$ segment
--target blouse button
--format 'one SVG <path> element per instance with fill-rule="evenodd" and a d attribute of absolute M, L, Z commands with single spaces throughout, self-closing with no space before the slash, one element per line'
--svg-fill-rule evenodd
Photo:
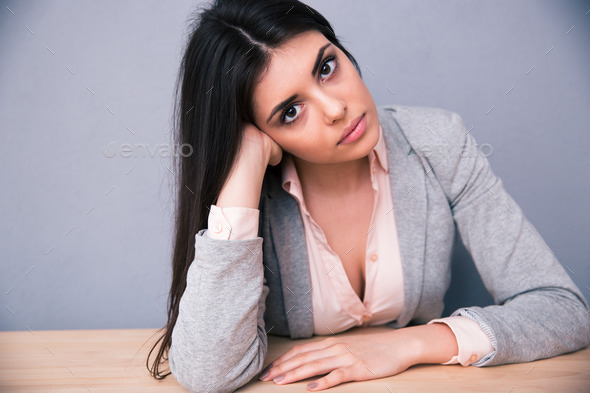
<path fill-rule="evenodd" d="M 472 354 L 470 358 L 469 357 L 469 362 L 471 363 L 475 362 L 478 358 L 477 354 Z"/>
<path fill-rule="evenodd" d="M 374 254 L 371 254 L 370 259 L 372 262 L 376 262 L 378 258 L 377 254 L 376 253 L 372 253 Z"/>
<path fill-rule="evenodd" d="M 369 326 L 370 321 L 372 316 L 364 315 L 362 317 L 362 327 L 366 327 Z"/>
<path fill-rule="evenodd" d="M 222 227 L 220 224 L 215 224 L 213 228 L 213 232 L 216 233 L 221 233 L 223 228 Z"/>

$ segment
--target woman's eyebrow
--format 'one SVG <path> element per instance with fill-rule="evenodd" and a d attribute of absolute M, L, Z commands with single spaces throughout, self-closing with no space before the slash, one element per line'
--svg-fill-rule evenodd
<path fill-rule="evenodd" d="M 325 51 L 328 47 L 333 44 L 329 43 L 319 48 L 317 56 L 314 65 L 311 72 L 311 76 L 315 78 L 318 71 L 318 67 L 321 60 Z M 290 102 L 297 99 L 298 95 L 296 94 L 279 103 L 277 106 L 275 106 L 268 118 L 266 122 L 268 124 L 274 115 Z"/>

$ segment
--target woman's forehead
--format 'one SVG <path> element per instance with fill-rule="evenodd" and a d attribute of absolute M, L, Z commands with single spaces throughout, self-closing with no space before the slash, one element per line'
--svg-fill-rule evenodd
<path fill-rule="evenodd" d="M 311 31 L 300 34 L 279 47 L 273 50 L 268 64 L 261 76 L 254 90 L 254 96 L 256 104 L 267 106 L 272 104 L 275 101 L 280 101 L 290 94 L 293 87 L 301 80 L 310 79 L 315 64 L 318 60 L 318 56 L 331 45 L 330 41 L 322 34 L 316 31 Z M 269 108 L 262 108 L 268 112 Z"/>

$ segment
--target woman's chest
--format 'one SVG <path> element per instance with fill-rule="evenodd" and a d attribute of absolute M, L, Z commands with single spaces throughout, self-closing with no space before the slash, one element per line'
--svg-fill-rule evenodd
<path fill-rule="evenodd" d="M 307 207 L 313 219 L 321 229 L 331 250 L 337 254 L 347 275 L 350 284 L 362 301 L 364 297 L 365 281 L 365 270 L 366 252 L 368 235 L 375 228 L 370 228 L 374 204 L 374 197 L 373 188 L 363 192 L 359 192 L 352 198 L 347 201 L 322 201 L 312 198 L 307 202 Z"/>

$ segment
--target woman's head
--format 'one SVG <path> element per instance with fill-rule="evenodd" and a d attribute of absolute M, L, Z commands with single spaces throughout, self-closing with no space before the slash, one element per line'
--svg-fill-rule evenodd
<path fill-rule="evenodd" d="M 310 74 L 310 58 L 314 62 L 318 52 L 317 44 L 329 45 L 319 63 L 325 71 L 331 66 L 325 60 L 329 53 L 338 53 L 339 65 L 351 76 L 354 69 L 354 86 L 359 86 L 361 72 L 355 59 L 340 43 L 327 20 L 316 10 L 296 0 L 218 0 L 198 11 L 191 28 L 179 70 L 174 111 L 174 143 L 179 146 L 190 144 L 193 154 L 175 156 L 175 228 L 172 261 L 172 280 L 168 303 L 168 320 L 164 332 L 152 350 L 162 342 L 151 367 L 147 358 L 147 367 L 155 378 L 164 378 L 167 374 L 160 373 L 159 366 L 165 359 L 170 346 L 172 330 L 176 322 L 180 300 L 185 289 L 188 269 L 194 258 L 194 235 L 206 227 L 210 204 L 215 204 L 238 152 L 241 141 L 244 122 L 254 123 L 285 147 L 286 151 L 296 155 L 299 151 L 285 132 L 290 129 L 296 133 L 305 125 L 333 122 L 333 132 L 340 133 L 360 111 L 371 110 L 369 105 L 358 100 L 348 101 L 342 97 L 352 96 L 353 85 L 348 91 L 343 84 L 326 91 L 323 95 L 310 84 L 310 79 L 296 80 L 280 73 L 280 62 L 286 53 L 291 61 L 295 59 L 287 44 L 301 44 L 301 38 L 313 37 L 313 46 L 306 47 L 301 59 L 301 68 L 291 62 L 289 70 L 301 75 Z M 306 100 L 307 107 L 296 125 L 279 127 L 276 122 L 278 115 L 266 124 L 269 112 L 282 100 L 296 93 Z M 280 83 L 280 91 L 272 87 L 276 83 Z M 295 117 L 292 109 L 287 116 Z M 367 92 L 363 90 L 361 94 L 366 99 Z"/>
<path fill-rule="evenodd" d="M 204 153 L 216 157 L 234 157 L 241 138 L 241 127 L 243 120 L 253 123 L 272 137 L 277 136 L 278 127 L 276 122 L 269 124 L 257 118 L 259 114 L 269 112 L 279 102 L 292 95 L 295 90 L 302 94 L 301 86 L 290 73 L 298 69 L 301 75 L 310 72 L 309 58 L 318 55 L 317 45 L 304 45 L 293 49 L 292 42 L 307 42 L 300 37 L 314 37 L 314 44 L 320 42 L 331 44 L 326 50 L 326 55 L 332 52 L 337 55 L 340 68 L 356 69 L 357 74 L 347 74 L 350 83 L 348 92 L 340 91 L 341 95 L 357 96 L 357 100 L 366 98 L 369 94 L 360 78 L 361 72 L 355 59 L 338 40 L 329 23 L 319 12 L 298 1 L 272 0 L 218 0 L 195 19 L 194 30 L 186 48 L 181 67 L 182 81 L 180 96 L 179 126 L 180 136 L 179 144 L 190 143 L 197 153 L 200 146 L 206 146 Z M 308 106 L 302 119 L 288 128 L 301 128 L 305 122 L 307 126 L 319 119 L 312 119 L 312 112 L 319 116 L 317 105 L 323 98 L 315 96 L 316 102 Z M 344 128 L 360 108 L 351 109 L 335 128 Z M 328 107 L 327 96 L 323 96 L 326 112 L 338 110 Z M 287 53 L 286 61 L 277 66 L 277 62 Z M 291 67 L 282 74 L 281 68 Z M 333 93 L 334 100 L 340 98 Z M 296 58 L 301 55 L 305 60 Z M 323 66 L 323 57 L 319 66 Z M 224 172 L 230 169 L 223 167 Z"/>
<path fill-rule="evenodd" d="M 254 106 L 254 117 L 256 126 L 270 136 L 287 152 L 292 154 L 297 160 L 315 164 L 340 163 L 356 160 L 367 155 L 376 144 L 379 136 L 379 125 L 376 107 L 371 95 L 361 78 L 355 66 L 341 49 L 332 43 L 320 32 L 312 30 L 300 34 L 273 51 L 269 64 L 254 87 L 252 99 Z M 354 144 L 340 143 L 349 128 L 357 124 L 359 119 L 364 116 L 366 130 Z"/>

